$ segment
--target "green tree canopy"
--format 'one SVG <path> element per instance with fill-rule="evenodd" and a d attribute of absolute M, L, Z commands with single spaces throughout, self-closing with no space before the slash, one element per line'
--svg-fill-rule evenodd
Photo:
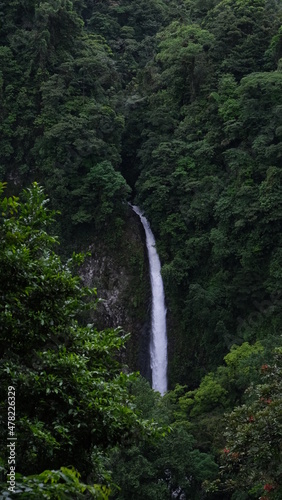
<path fill-rule="evenodd" d="M 221 490 L 235 490 L 250 494 L 252 498 L 269 499 L 280 499 L 282 490 L 281 451 L 282 423 L 281 376 L 281 348 L 275 350 L 274 360 L 271 365 L 266 364 L 261 365 L 261 384 L 250 386 L 247 392 L 248 399 L 246 404 L 235 408 L 232 413 L 226 416 L 227 427 L 225 435 L 226 445 L 222 452 Z"/>
<path fill-rule="evenodd" d="M 7 391 L 9 386 L 14 386 L 16 395 L 17 472 L 27 475 L 43 473 L 45 469 L 58 469 L 72 465 L 89 485 L 99 482 L 108 483 L 109 479 L 102 461 L 107 449 L 127 440 L 133 440 L 146 434 L 154 427 L 139 420 L 134 410 L 134 403 L 127 390 L 131 376 L 123 373 L 114 355 L 124 346 L 125 337 L 121 330 L 97 331 L 93 325 L 81 326 L 78 316 L 82 319 L 84 311 L 95 304 L 95 291 L 81 286 L 80 279 L 72 274 L 72 268 L 82 262 L 82 255 L 74 255 L 67 263 L 63 263 L 53 248 L 58 239 L 48 234 L 48 228 L 54 216 L 46 207 L 47 200 L 41 187 L 36 184 L 24 191 L 20 199 L 3 197 L 3 185 L 1 184 L 0 270 L 1 294 L 0 310 L 1 362 L 0 368 L 1 382 L 1 455 L 6 469 L 7 407 Z M 77 474 L 61 470 L 57 477 L 59 483 L 66 473 L 72 487 L 80 488 Z M 38 488 L 41 476 L 29 480 L 28 484 Z M 53 479 L 47 471 L 41 481 Z"/>

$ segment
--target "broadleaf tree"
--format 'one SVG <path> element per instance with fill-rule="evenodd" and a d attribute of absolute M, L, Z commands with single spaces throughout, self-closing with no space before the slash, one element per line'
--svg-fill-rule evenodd
<path fill-rule="evenodd" d="M 46 208 L 47 200 L 41 187 L 35 183 L 28 189 L 24 190 L 20 198 L 4 196 L 1 183 L 0 273 L 1 293 L 0 311 L 1 363 L 0 367 L 1 385 L 1 464 L 7 474 L 7 395 L 8 387 L 15 387 L 16 398 L 17 473 L 35 478 L 20 480 L 19 495 L 24 493 L 25 484 L 36 492 L 41 484 L 60 485 L 63 479 L 68 478 L 71 490 L 81 494 L 86 482 L 85 491 L 94 495 L 102 495 L 101 491 L 93 486 L 96 482 L 109 486 L 110 478 L 104 463 L 108 449 L 130 439 L 134 440 L 154 431 L 154 426 L 139 419 L 134 409 L 134 403 L 127 390 L 129 380 L 134 376 L 123 373 L 115 355 L 123 346 L 126 337 L 120 329 L 99 331 L 91 323 L 85 326 L 84 311 L 96 303 L 95 289 L 81 287 L 80 278 L 73 275 L 73 268 L 82 262 L 82 256 L 77 254 L 64 264 L 54 250 L 57 239 L 48 233 L 48 226 L 52 222 L 54 214 Z"/>

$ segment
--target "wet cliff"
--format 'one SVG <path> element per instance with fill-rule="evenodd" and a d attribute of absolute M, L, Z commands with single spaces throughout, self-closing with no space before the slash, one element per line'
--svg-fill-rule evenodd
<path fill-rule="evenodd" d="M 148 261 L 145 242 L 145 233 L 138 216 L 128 207 L 125 220 L 120 232 L 119 237 L 115 239 L 115 245 L 101 238 L 93 237 L 93 241 L 89 243 L 86 250 L 90 253 L 80 270 L 80 274 L 85 285 L 97 288 L 97 295 L 101 300 L 98 304 L 96 310 L 91 312 L 91 319 L 100 330 L 109 327 L 121 327 L 125 333 L 130 333 L 130 337 L 127 342 L 125 351 L 122 355 L 122 361 L 128 365 L 130 370 L 140 371 L 143 376 L 150 380 L 149 347 L 150 323 L 150 311 L 151 293 Z"/>

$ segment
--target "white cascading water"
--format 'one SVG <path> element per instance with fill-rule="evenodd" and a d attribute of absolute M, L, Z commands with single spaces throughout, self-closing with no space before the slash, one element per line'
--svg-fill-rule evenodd
<path fill-rule="evenodd" d="M 166 313 L 164 289 L 161 273 L 161 266 L 159 257 L 156 248 L 155 239 L 147 220 L 143 215 L 142 211 L 136 206 L 131 206 L 135 213 L 139 216 L 145 231 L 150 270 L 150 275 L 152 294 L 151 331 L 150 350 L 150 362 L 152 373 L 152 388 L 157 391 L 162 395 L 167 391 L 167 345 L 166 322 Z"/>

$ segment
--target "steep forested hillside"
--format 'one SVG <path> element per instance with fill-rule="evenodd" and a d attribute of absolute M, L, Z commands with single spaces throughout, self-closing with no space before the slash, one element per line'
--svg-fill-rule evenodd
<path fill-rule="evenodd" d="M 180 498 L 237 500 L 281 498 L 281 423 L 282 132 L 282 0 L 14 0 L 0 4 L 0 180 L 8 183 L 1 202 L 1 291 L 2 409 L 10 377 L 22 390 L 19 400 L 21 474 L 38 474 L 47 468 L 57 467 L 56 474 L 29 479 L 15 497 L 32 498 L 29 488 L 34 487 L 34 498 L 64 498 L 65 481 L 69 486 L 69 498 L 112 497 L 118 499 Z M 49 195 L 51 208 L 60 211 L 49 231 L 60 236 L 63 261 L 75 250 L 90 251 L 101 282 L 116 283 L 124 275 L 124 303 L 128 303 L 130 324 L 146 322 L 146 270 L 127 202 L 131 200 L 143 207 L 154 231 L 162 263 L 168 311 L 169 369 L 169 393 L 160 399 L 142 379 L 127 380 L 116 363 L 116 350 L 122 347 L 119 335 L 108 332 L 109 316 L 90 313 L 104 334 L 85 326 L 90 317 L 81 313 L 88 293 L 52 251 L 53 239 L 44 231 L 48 219 L 41 187 L 31 182 L 38 182 Z M 130 365 L 124 372 L 135 369 L 140 345 L 135 333 L 127 355 L 118 355 Z M 145 423 L 146 419 L 157 421 L 158 433 Z M 90 406 L 84 414 L 79 405 L 88 398 Z M 89 393 L 88 383 L 95 384 L 98 396 Z M 25 188 L 25 202 L 14 198 Z M 57 486 L 40 490 L 44 480 Z M 94 483 L 107 485 L 105 489 L 87 487 Z M 123 270 L 113 279 L 114 266 Z M 50 416 L 44 413 L 50 397 Z M 80 484 L 76 473 L 71 465 L 83 476 Z M 102 277 L 104 268 L 111 276 Z M 35 402 L 28 402 L 28 392 Z"/>
<path fill-rule="evenodd" d="M 149 88 L 145 78 L 139 86 L 147 95 L 147 101 L 144 105 L 142 143 L 137 153 L 140 175 L 137 181 L 137 194 L 159 236 L 159 246 L 164 264 L 163 272 L 169 302 L 175 322 L 171 340 L 174 361 L 171 365 L 171 380 L 192 384 L 197 376 L 194 370 L 196 356 L 198 368 L 214 367 L 233 343 L 276 335 L 279 318 L 281 206 L 281 134 L 282 76 L 278 62 L 281 55 L 281 11 L 275 2 L 219 2 L 204 16 L 192 9 L 192 21 L 174 21 L 158 34 L 158 50 L 154 61 L 147 68 L 152 80 Z"/>

